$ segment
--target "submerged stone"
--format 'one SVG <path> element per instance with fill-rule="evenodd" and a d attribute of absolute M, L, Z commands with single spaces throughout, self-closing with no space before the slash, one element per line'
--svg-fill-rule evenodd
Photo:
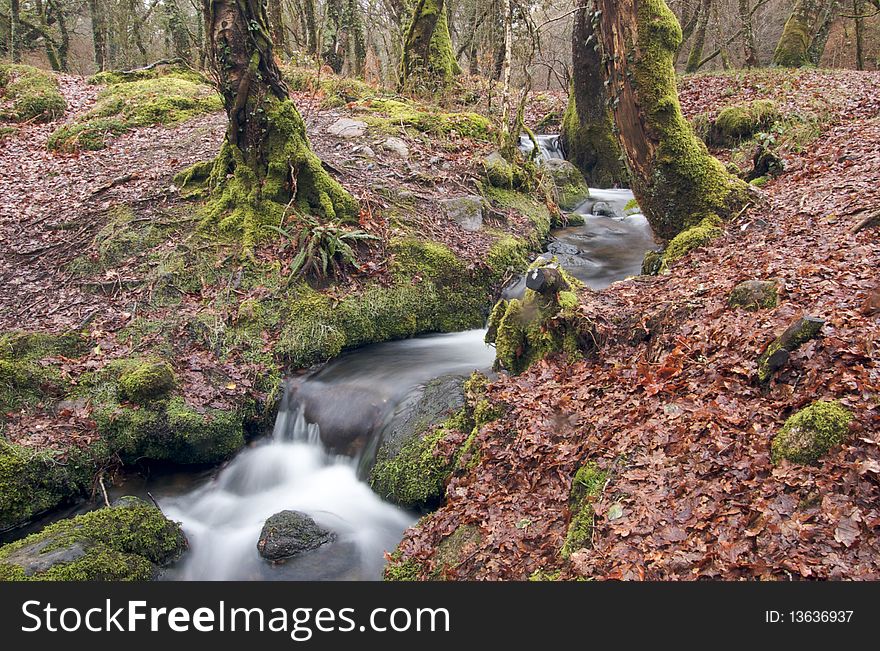
<path fill-rule="evenodd" d="M 290 510 L 284 510 L 270 517 L 265 523 L 262 529 L 257 546 L 258 551 L 263 558 L 272 561 L 279 561 L 320 547 L 336 540 L 336 534 L 318 525 L 311 517 L 304 513 Z"/>

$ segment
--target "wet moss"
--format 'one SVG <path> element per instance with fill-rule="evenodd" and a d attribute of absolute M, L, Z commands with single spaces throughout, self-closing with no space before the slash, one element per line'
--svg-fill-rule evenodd
<path fill-rule="evenodd" d="M 119 379 L 120 388 L 124 398 L 133 402 L 144 403 L 162 397 L 174 388 L 176 382 L 173 369 L 167 362 L 155 360 L 144 360 L 123 373 Z"/>
<path fill-rule="evenodd" d="M 775 102 L 771 100 L 757 100 L 735 105 L 724 108 L 718 115 L 709 131 L 710 142 L 721 145 L 732 145 L 750 137 L 759 132 L 767 130 L 782 117 Z"/>
<path fill-rule="evenodd" d="M 387 563 L 383 571 L 383 580 L 391 582 L 410 581 L 420 581 L 422 576 L 421 567 L 418 562 L 413 559 L 404 559 L 400 551 L 396 551 L 389 555 Z"/>
<path fill-rule="evenodd" d="M 586 112 L 579 113 L 574 90 L 570 88 L 568 102 L 562 119 L 561 132 L 568 160 L 574 164 L 583 174 L 588 183 L 594 187 L 614 187 L 627 182 L 628 178 L 619 142 L 614 130 L 613 113 L 609 110 L 602 111 L 600 116 L 594 116 L 593 121 L 585 121 L 588 117 Z"/>
<path fill-rule="evenodd" d="M 51 151 L 56 151 L 64 153 L 73 153 L 77 151 L 94 151 L 104 149 L 112 138 L 129 131 L 129 127 L 123 122 L 117 119 L 98 118 L 87 122 L 71 123 L 61 126 L 50 135 L 47 141 L 47 148 Z"/>
<path fill-rule="evenodd" d="M 717 216 L 709 216 L 699 224 L 684 231 L 675 236 L 669 243 L 664 253 L 664 262 L 670 263 L 682 258 L 688 253 L 707 244 L 724 233 L 720 226 L 721 222 Z"/>
<path fill-rule="evenodd" d="M 12 64 L 0 65 L 0 87 L 3 91 L 4 99 L 9 105 L 8 109 L 0 109 L 0 119 L 18 122 L 49 122 L 62 116 L 67 109 L 67 104 L 60 91 L 58 82 L 53 74 L 31 66 Z"/>
<path fill-rule="evenodd" d="M 149 580 L 155 577 L 157 569 L 178 559 L 188 545 L 179 525 L 165 518 L 159 509 L 136 498 L 125 498 L 112 507 L 98 510 L 50 525 L 40 532 L 0 548 L 0 580 L 90 581 L 97 580 Z"/>
<path fill-rule="evenodd" d="M 802 464 L 811 464 L 816 462 L 833 447 L 845 441 L 849 434 L 849 427 L 854 415 L 838 402 L 818 401 L 790 416 L 773 440 L 771 446 L 771 458 L 774 463 L 780 463 L 783 459 Z"/>
<path fill-rule="evenodd" d="M 561 552 L 562 558 L 569 559 L 572 553 L 581 549 L 591 546 L 594 521 L 593 501 L 603 490 L 607 477 L 607 473 L 601 470 L 597 464 L 591 462 L 580 468 L 574 476 L 569 502 L 569 507 L 571 514 L 569 526 Z"/>
<path fill-rule="evenodd" d="M 511 210 L 527 217 L 531 223 L 534 230 L 525 238 L 530 248 L 540 248 L 548 236 L 554 216 L 546 204 L 528 193 L 515 190 L 497 187 L 484 183 L 481 187 L 482 194 L 486 200 L 490 201 L 494 207 Z"/>
<path fill-rule="evenodd" d="M 90 488 L 97 465 L 89 453 L 72 450 L 65 455 L 49 450 L 34 450 L 0 440 L 0 531 L 20 525 L 37 515 L 61 505 L 75 496 L 86 493 Z"/>

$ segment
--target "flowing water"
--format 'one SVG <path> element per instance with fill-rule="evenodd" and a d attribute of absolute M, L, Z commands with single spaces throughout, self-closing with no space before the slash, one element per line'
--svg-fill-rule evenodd
<path fill-rule="evenodd" d="M 180 562 L 163 576 L 171 580 L 343 580 L 380 578 L 386 551 L 394 549 L 406 528 L 415 522 L 415 516 L 383 501 L 363 482 L 384 431 L 407 412 L 427 381 L 447 374 L 468 375 L 474 370 L 489 370 L 495 351 L 483 343 L 483 329 L 459 333 L 416 338 L 364 347 L 339 357 L 315 373 L 289 380 L 272 435 L 252 444 L 219 470 L 132 477 L 113 492 L 154 497 L 168 516 L 182 523 L 191 547 Z M 569 271 L 594 290 L 638 273 L 644 252 L 654 247 L 651 231 L 643 215 L 624 213 L 633 195 L 628 190 L 591 190 L 592 197 L 574 212 L 584 215 L 585 225 L 553 231 L 546 255 L 555 255 Z M 286 509 L 305 512 L 321 525 L 338 534 L 336 541 L 278 564 L 267 563 L 258 555 L 256 546 L 263 523 L 269 516 Z M 564 157 L 556 136 L 537 137 L 542 159 Z M 526 137 L 521 146 L 529 151 L 533 145 Z M 522 290 L 508 287 L 508 296 Z"/>

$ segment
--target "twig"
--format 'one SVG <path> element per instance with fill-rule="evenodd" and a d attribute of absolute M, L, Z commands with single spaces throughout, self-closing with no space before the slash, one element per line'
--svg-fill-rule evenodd
<path fill-rule="evenodd" d="M 103 497 L 105 504 L 105 506 L 109 507 L 110 503 L 105 485 L 103 479 L 103 473 L 99 477 L 99 484 Z"/>
<path fill-rule="evenodd" d="M 108 182 L 103 184 L 91 192 L 90 196 L 94 197 L 99 194 L 112 188 L 117 186 L 139 178 L 138 174 L 132 173 L 115 178 Z"/>
<path fill-rule="evenodd" d="M 155 506 L 161 512 L 162 510 L 159 504 L 152 494 L 151 492 L 147 491 L 147 495 Z"/>
<path fill-rule="evenodd" d="M 853 226 L 850 230 L 850 234 L 854 235 L 870 225 L 874 222 L 880 222 L 880 212 L 876 212 L 878 213 L 870 214 L 866 217 Z"/>

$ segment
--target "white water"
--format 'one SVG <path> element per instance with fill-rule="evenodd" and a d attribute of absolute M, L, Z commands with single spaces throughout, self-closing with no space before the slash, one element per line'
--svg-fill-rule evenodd
<path fill-rule="evenodd" d="M 170 518 L 181 522 L 191 547 L 180 563 L 162 578 L 174 580 L 290 580 L 379 579 L 384 565 L 384 552 L 394 550 L 405 529 L 415 522 L 415 516 L 381 500 L 357 475 L 358 459 L 328 454 L 322 445 L 318 426 L 305 421 L 302 409 L 286 397 L 277 417 L 272 437 L 238 454 L 217 476 L 194 489 L 189 485 L 182 494 L 178 485 L 162 496 L 161 487 L 155 489 L 162 509 Z M 314 382 L 332 388 L 334 380 L 361 381 L 365 387 L 389 396 L 387 408 L 391 410 L 427 380 L 450 373 L 465 373 L 489 367 L 495 354 L 482 341 L 484 330 L 474 331 L 414 339 L 369 346 L 337 359 L 315 376 Z M 286 509 L 305 512 L 321 525 L 337 533 L 337 541 L 279 564 L 268 563 L 258 555 L 256 546 L 263 523 L 272 515 Z"/>

